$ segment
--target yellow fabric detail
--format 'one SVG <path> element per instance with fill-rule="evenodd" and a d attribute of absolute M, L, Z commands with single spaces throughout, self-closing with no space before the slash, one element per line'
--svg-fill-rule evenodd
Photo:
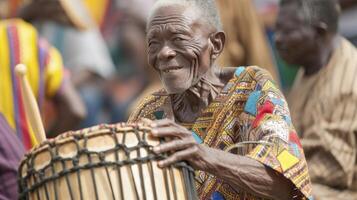
<path fill-rule="evenodd" d="M 22 63 L 26 65 L 28 69 L 28 71 L 27 76 L 32 90 L 36 98 L 38 96 L 39 84 L 39 73 L 40 75 L 39 68 L 38 58 L 37 37 L 37 33 L 35 29 L 29 24 L 22 22 L 23 23 L 18 23 L 19 45 L 20 53 L 20 63 Z"/>
<path fill-rule="evenodd" d="M 284 172 L 292 167 L 299 162 L 299 159 L 297 158 L 286 150 L 283 150 L 277 157 L 278 160 L 280 164 L 283 171 Z"/>
<path fill-rule="evenodd" d="M 8 21 L 3 21 L 1 22 L 0 23 L 0 72 L 1 76 L 0 85 L 1 96 L 0 101 L 0 111 L 5 117 L 8 122 L 13 129 L 15 129 L 14 112 L 13 103 L 12 84 L 10 67 L 9 50 L 7 32 L 6 28 L 8 24 Z"/>
<path fill-rule="evenodd" d="M 50 98 L 54 96 L 58 91 L 59 90 L 64 78 L 63 69 L 62 59 L 60 54 L 57 49 L 56 49 L 52 47 L 49 51 L 49 59 L 45 73 L 45 74 L 46 96 Z"/>
<path fill-rule="evenodd" d="M 274 83 L 269 80 L 270 81 L 267 81 L 264 85 L 262 89 L 264 91 L 271 89 L 271 88 L 276 89 L 276 87 Z"/>
<path fill-rule="evenodd" d="M 19 41 L 20 57 L 20 62 L 26 65 L 28 70 L 27 75 L 31 88 L 35 97 L 38 97 L 39 87 L 39 77 L 40 75 L 38 59 L 37 32 L 33 26 L 29 24 L 22 21 L 20 21 L 17 24 Z M 25 122 L 28 124 L 30 134 L 30 138 L 32 146 L 36 145 L 38 142 L 36 138 L 33 130 L 29 121 Z"/>
<path fill-rule="evenodd" d="M 94 0 L 84 0 L 84 4 L 85 6 L 88 10 L 91 16 L 98 26 L 99 25 L 101 24 L 106 13 L 107 3 L 108 5 L 108 0 L 100 0 L 102 1 Z"/>

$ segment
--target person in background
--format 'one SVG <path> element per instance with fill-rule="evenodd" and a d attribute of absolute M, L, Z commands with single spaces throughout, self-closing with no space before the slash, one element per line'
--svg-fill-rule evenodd
<path fill-rule="evenodd" d="M 280 84 L 280 80 L 269 44 L 264 31 L 263 25 L 258 16 L 252 0 L 216 0 L 217 7 L 219 8 L 220 13 L 224 30 L 227 35 L 227 40 L 231 42 L 226 44 L 225 48 L 218 62 L 223 66 L 240 66 L 255 65 L 260 66 L 268 70 L 279 85 Z"/>
<path fill-rule="evenodd" d="M 298 69 L 297 67 L 291 66 L 284 61 L 279 55 L 274 42 L 275 29 L 276 19 L 278 14 L 279 8 L 279 0 L 254 0 L 255 5 L 260 19 L 263 23 L 265 28 L 265 32 L 272 50 L 272 54 L 274 55 L 278 73 L 279 71 L 280 82 L 281 88 L 285 94 L 288 94 L 293 84 L 295 77 L 297 73 Z"/>
<path fill-rule="evenodd" d="M 355 47 L 338 33 L 338 23 L 340 8 L 337 0 L 282 0 L 276 27 L 276 45 L 280 54 L 288 63 L 301 66 L 292 89 L 288 98 L 293 123 L 301 137 L 301 141 L 309 167 L 310 177 L 313 184 L 313 194 L 316 200 L 357 200 L 357 103 L 357 51 Z"/>
<path fill-rule="evenodd" d="M 37 143 L 34 134 L 25 114 L 22 95 L 20 89 L 19 81 L 15 75 L 14 70 L 15 66 L 21 63 L 28 66 L 28 77 L 31 88 L 37 100 L 40 110 L 44 112 L 43 106 L 46 99 L 55 103 L 58 108 L 60 120 L 59 120 L 47 129 L 48 137 L 53 137 L 60 133 L 74 128 L 85 116 L 85 109 L 81 100 L 68 79 L 63 67 L 61 56 L 57 50 L 44 40 L 39 37 L 35 28 L 30 24 L 20 19 L 0 20 L 0 90 L 2 94 L 0 100 L 0 111 L 4 116 L 9 124 L 23 144 L 26 150 L 28 150 Z"/>
<path fill-rule="evenodd" d="M 153 0 L 122 0 L 117 2 L 118 8 L 122 14 L 121 19 L 117 25 L 118 28 L 116 36 L 118 37 L 118 44 L 117 48 L 121 59 L 118 63 L 118 71 L 124 74 L 133 74 L 126 77 L 121 76 L 121 87 L 118 87 L 113 90 L 113 94 L 117 94 L 114 101 L 117 105 L 114 120 L 122 120 L 126 121 L 131 112 L 136 109 L 142 98 L 161 88 L 161 84 L 154 70 L 148 66 L 146 55 L 147 48 L 146 47 L 146 37 L 145 33 L 146 29 L 146 22 L 149 12 L 155 1 Z M 125 91 L 128 87 L 131 91 L 126 98 L 120 97 L 121 91 Z"/>
<path fill-rule="evenodd" d="M 16 133 L 14 133 L 14 130 L 10 127 L 2 113 L 0 113 L 0 200 L 11 200 L 18 199 L 17 178 L 18 167 L 22 158 L 25 153 L 25 149 L 23 147 L 20 140 L 16 137 Z"/>
<path fill-rule="evenodd" d="M 54 1 L 30 0 L 22 7 L 20 15 L 25 19 L 33 23 L 38 30 L 41 36 L 45 38 L 55 46 L 61 53 L 63 57 L 65 67 L 69 70 L 72 75 L 72 80 L 75 86 L 85 103 L 88 112 L 87 116 L 80 126 L 82 128 L 95 125 L 106 122 L 103 112 L 105 105 L 106 94 L 105 89 L 107 81 L 111 79 L 115 72 L 114 66 L 105 43 L 97 26 L 93 21 L 82 1 L 83 0 L 64 0 Z"/>

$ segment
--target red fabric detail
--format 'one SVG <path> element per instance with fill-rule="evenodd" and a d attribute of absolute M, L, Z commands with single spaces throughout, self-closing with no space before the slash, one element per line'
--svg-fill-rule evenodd
<path fill-rule="evenodd" d="M 301 149 L 302 147 L 300 140 L 295 132 L 291 132 L 289 135 L 289 141 L 294 143 L 297 144 Z"/>
<path fill-rule="evenodd" d="M 17 103 L 19 111 L 19 115 L 20 127 L 22 135 L 23 143 L 26 150 L 28 150 L 32 148 L 31 140 L 30 136 L 30 132 L 24 106 L 24 104 L 21 91 L 21 85 L 19 78 L 16 77 L 16 88 L 15 90 L 17 94 L 18 98 L 18 100 L 14 100 L 15 102 L 13 103 Z M 15 64 L 21 63 L 20 62 L 21 58 L 20 49 L 20 42 L 18 36 L 18 30 L 16 26 L 10 26 L 11 31 L 13 34 L 14 43 L 13 47 L 14 59 Z"/>
<path fill-rule="evenodd" d="M 263 119 L 266 114 L 272 114 L 274 110 L 274 104 L 272 102 L 268 101 L 266 101 L 263 105 L 258 108 L 258 113 L 255 120 L 254 120 L 253 124 L 253 128 L 256 128 L 259 124 L 262 119 Z"/>

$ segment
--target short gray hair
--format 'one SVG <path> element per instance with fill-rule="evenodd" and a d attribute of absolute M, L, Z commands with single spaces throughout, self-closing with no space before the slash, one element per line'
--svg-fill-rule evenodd
<path fill-rule="evenodd" d="M 200 13 L 203 20 L 208 24 L 209 24 L 214 27 L 218 30 L 220 31 L 224 30 L 222 25 L 221 20 L 218 9 L 216 5 L 215 0 L 157 0 L 153 7 L 149 16 L 152 16 L 152 12 L 161 7 L 170 5 L 175 4 L 193 6 L 201 11 Z"/>

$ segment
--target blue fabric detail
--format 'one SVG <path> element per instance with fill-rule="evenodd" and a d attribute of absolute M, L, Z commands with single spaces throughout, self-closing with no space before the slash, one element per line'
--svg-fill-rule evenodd
<path fill-rule="evenodd" d="M 276 98 L 272 98 L 271 100 L 274 105 L 277 105 L 284 106 L 284 101 L 281 99 Z"/>
<path fill-rule="evenodd" d="M 299 149 L 298 145 L 294 143 L 290 142 L 289 147 L 290 145 L 290 147 L 293 152 L 292 152 L 296 157 L 300 158 L 301 155 Z"/>
<path fill-rule="evenodd" d="M 262 86 L 259 84 L 258 83 L 255 89 L 257 91 L 261 91 L 262 90 Z"/>
<path fill-rule="evenodd" d="M 314 200 L 314 198 L 315 197 L 311 196 L 307 198 L 310 200 Z"/>
<path fill-rule="evenodd" d="M 192 133 L 192 134 L 195 140 L 198 144 L 202 144 L 203 142 L 201 138 L 197 135 L 197 132 L 196 134 L 193 130 Z"/>
<path fill-rule="evenodd" d="M 157 120 L 159 120 L 163 119 L 164 112 L 162 111 L 158 111 L 154 112 L 154 115 Z"/>
<path fill-rule="evenodd" d="M 255 91 L 251 93 L 247 101 L 245 106 L 244 111 L 252 115 L 256 116 L 257 112 L 257 104 L 259 99 L 261 95 L 261 91 Z"/>
<path fill-rule="evenodd" d="M 215 200 L 225 200 L 224 196 L 220 193 L 216 191 L 216 193 L 215 191 L 212 195 L 212 198 L 210 199 Z"/>
<path fill-rule="evenodd" d="M 292 121 L 290 117 L 288 116 L 283 116 L 284 120 L 286 121 L 288 125 L 291 125 L 292 123 Z"/>
<path fill-rule="evenodd" d="M 238 77 L 239 77 L 239 76 L 245 69 L 245 67 L 241 67 L 243 66 L 239 67 L 238 67 L 235 72 L 235 76 Z"/>

